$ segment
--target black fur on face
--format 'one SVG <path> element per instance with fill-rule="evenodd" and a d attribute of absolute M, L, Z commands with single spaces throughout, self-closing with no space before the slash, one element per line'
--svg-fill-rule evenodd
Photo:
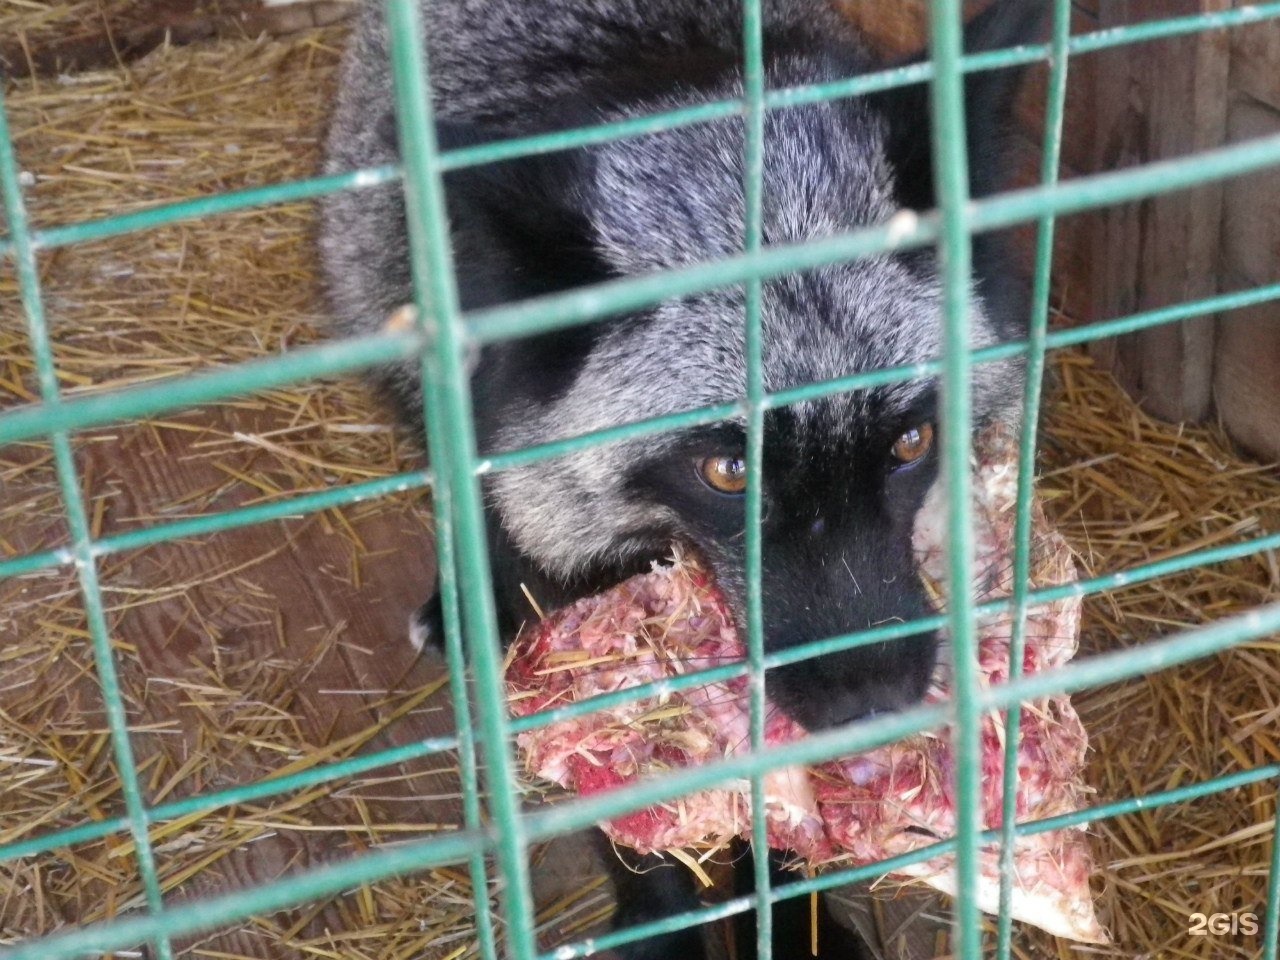
<path fill-rule="evenodd" d="M 915 566 L 912 548 L 913 521 L 937 475 L 937 456 L 933 451 L 907 465 L 892 456 L 892 445 L 903 433 L 936 421 L 936 393 L 929 387 L 906 408 L 880 412 L 875 395 L 770 411 L 766 416 L 763 500 L 762 585 L 765 648 L 769 653 L 887 623 L 921 618 L 930 612 Z M 687 432 L 659 458 L 636 466 L 629 480 L 630 495 L 668 507 L 677 515 L 671 527 L 654 531 L 656 540 L 676 534 L 710 563 L 742 627 L 746 607 L 744 497 L 720 493 L 698 480 L 697 465 L 706 457 L 744 455 L 744 437 L 740 426 L 725 426 Z M 919 699 L 927 688 L 936 658 L 937 636 L 932 632 L 819 657 L 772 670 L 766 679 L 770 696 L 787 713 L 811 730 L 905 707 Z M 835 441 L 828 428 L 834 421 L 846 424 Z M 851 412 L 867 419 L 850 423 Z"/>

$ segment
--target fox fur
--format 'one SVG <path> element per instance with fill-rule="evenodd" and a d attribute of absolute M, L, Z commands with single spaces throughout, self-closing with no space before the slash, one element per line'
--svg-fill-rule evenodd
<path fill-rule="evenodd" d="M 453 172 L 445 180 L 461 307 L 472 310 L 732 256 L 743 249 L 745 120 L 739 117 Z M 447 148 L 640 116 L 743 95 L 743 28 L 740 0 L 422 0 L 439 140 Z M 929 612 L 910 552 L 913 519 L 939 472 L 936 451 L 908 464 L 894 458 L 895 440 L 939 420 L 939 383 L 917 379 L 770 410 L 765 417 L 763 489 L 763 605 L 766 648 L 771 651 Z M 743 498 L 719 492 L 700 480 L 699 463 L 744 454 L 745 424 L 730 422 L 610 444 L 494 474 L 485 485 L 497 605 L 509 636 L 529 614 L 522 586 L 547 607 L 614 584 L 685 542 L 708 562 L 739 618 L 746 612 Z M 740 400 L 746 392 L 745 291 L 736 286 L 678 298 L 579 328 L 488 346 L 476 358 L 472 381 L 481 451 L 523 447 L 671 413 Z M 936 206 L 927 86 L 916 85 L 870 96 L 773 110 L 765 117 L 764 242 L 768 246 L 821 239 Z M 762 290 L 765 388 L 773 390 L 937 358 L 942 352 L 940 268 L 935 250 L 883 254 L 767 281 Z M 403 191 L 393 185 L 331 195 L 322 204 L 320 250 L 337 335 L 373 331 L 412 297 Z M 937 657 L 938 638 L 927 633 L 790 665 L 768 674 L 769 695 L 806 727 L 821 728 L 907 706 L 923 695 Z M 326 173 L 398 162 L 386 27 L 378 0 L 367 0 L 350 40 L 327 144 Z M 766 82 L 773 89 L 838 80 L 886 66 L 827 0 L 763 0 Z M 1003 185 L 1008 121 L 1020 71 L 971 74 L 966 81 L 970 179 L 976 196 Z M 976 237 L 970 308 L 971 345 L 978 349 L 1020 335 L 1026 286 L 997 238 Z M 998 0 L 965 30 L 968 53 L 1032 40 L 1046 6 L 1033 0 Z M 1011 360 L 974 368 L 975 424 L 1017 420 L 1023 367 Z M 374 374 L 410 429 L 422 429 L 422 401 L 416 363 L 405 363 Z"/>

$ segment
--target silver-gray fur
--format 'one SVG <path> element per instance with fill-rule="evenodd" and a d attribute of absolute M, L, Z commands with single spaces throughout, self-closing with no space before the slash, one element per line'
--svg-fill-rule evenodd
<path fill-rule="evenodd" d="M 739 30 L 736 0 L 620 2 L 613 0 L 441 0 L 425 4 L 437 116 L 446 121 L 528 126 L 530 110 L 577 94 L 609 72 L 620 29 L 659 33 L 674 46 L 694 16 L 700 44 L 709 38 L 734 50 Z M 692 264 L 741 251 L 743 231 L 743 148 L 741 123 L 705 124 L 594 149 L 594 179 L 575 185 L 591 215 L 597 252 L 623 277 Z M 501 449 L 522 446 L 739 398 L 745 391 L 742 294 L 735 288 L 661 305 L 638 334 L 635 325 L 618 325 L 603 337 L 562 397 L 502 426 L 495 439 Z M 774 389 L 937 357 L 941 346 L 938 280 L 931 270 L 910 270 L 894 257 L 878 257 L 767 283 L 764 296 L 765 386 Z M 765 236 L 769 243 L 798 242 L 886 221 L 898 211 L 881 118 L 863 109 L 860 129 L 849 121 L 850 105 L 825 104 L 768 115 L 765 164 Z M 552 573 L 568 578 L 634 544 L 634 531 L 677 521 L 660 505 L 629 500 L 620 488 L 625 479 L 616 462 L 653 454 L 661 440 L 647 439 L 505 472 L 494 479 L 489 492 L 513 541 Z M 321 241 L 338 327 L 345 334 L 372 330 L 410 297 L 399 190 L 378 188 L 329 198 Z M 327 173 L 396 161 L 394 142 L 371 119 L 391 101 L 385 34 L 375 3 L 366 6 L 345 66 L 329 145 Z M 771 0 L 765 4 L 766 28 L 797 32 L 819 50 L 837 42 L 863 57 L 854 31 L 821 0 Z M 595 120 L 612 120 L 741 93 L 737 74 L 707 89 L 670 91 L 638 102 L 592 104 Z M 1015 415 L 1016 364 L 980 366 L 975 385 L 980 417 Z M 791 51 L 774 64 L 769 81 L 775 87 L 832 78 L 828 64 Z M 838 428 L 854 399 L 802 406 L 802 417 L 824 417 Z M 971 311 L 974 347 L 999 340 L 977 296 Z M 880 394 L 907 408 L 922 384 L 908 383 Z M 416 369 L 406 364 L 398 388 L 416 396 Z M 461 233 L 459 260 L 478 256 Z M 570 54 L 573 70 L 547 70 Z"/>

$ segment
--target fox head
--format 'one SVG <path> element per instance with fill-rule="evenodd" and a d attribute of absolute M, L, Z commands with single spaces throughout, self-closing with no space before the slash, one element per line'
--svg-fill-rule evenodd
<path fill-rule="evenodd" d="M 770 651 L 928 613 L 911 546 L 914 519 L 938 474 L 939 384 L 933 379 L 908 380 L 768 409 L 764 417 L 763 471 L 747 475 L 744 419 L 612 443 L 496 473 L 485 484 L 498 541 L 545 581 L 566 586 L 622 576 L 668 554 L 673 541 L 689 545 L 709 564 L 741 623 L 746 607 L 744 490 L 758 483 L 763 499 L 762 580 L 765 644 Z M 733 118 L 595 146 L 455 172 L 446 178 L 459 285 L 468 310 L 739 254 L 745 233 L 744 120 Z M 678 412 L 740 401 L 747 391 L 746 294 L 741 286 L 693 294 L 582 327 L 485 348 L 473 378 L 480 443 L 488 451 L 527 446 Z M 888 93 L 770 111 L 764 124 L 763 237 L 765 245 L 798 243 L 886 222 L 901 212 L 935 206 L 927 90 L 913 86 Z M 936 251 L 926 249 L 873 256 L 763 282 L 760 301 L 765 389 L 771 391 L 935 359 L 942 354 L 941 289 Z M 734 29 L 697 31 L 662 43 L 622 43 L 607 66 L 525 98 L 530 117 L 510 109 L 451 109 L 447 94 L 440 99 L 444 145 L 471 143 L 544 129 L 632 117 L 742 95 L 741 52 Z M 936 664 L 937 636 L 925 633 L 792 664 L 769 673 L 769 695 L 807 728 L 821 728 L 905 706 L 922 697 Z M 767 82 L 775 88 L 837 80 L 875 67 L 844 28 L 802 28 L 776 15 L 766 21 Z M 403 253 L 362 283 L 340 282 L 355 244 L 386 247 L 386 235 L 403 235 L 403 208 L 387 193 L 381 233 L 329 235 L 326 252 L 340 313 L 387 311 L 410 297 Z M 1016 71 L 970 75 L 966 89 L 972 188 L 979 195 L 1000 184 L 1003 130 L 1017 82 Z M 971 346 L 980 348 L 1016 335 L 1023 311 L 1020 279 L 992 240 L 978 240 L 970 301 Z M 1026 38 L 1041 20 L 1035 4 L 1000 2 L 968 26 L 966 50 L 997 49 Z M 1016 419 L 1022 367 L 1008 361 L 974 368 L 975 422 Z M 391 371 L 385 379 L 411 419 L 420 403 L 412 371 Z M 394 155 L 394 126 L 364 134 Z M 791 0 L 777 10 L 817 7 Z"/>

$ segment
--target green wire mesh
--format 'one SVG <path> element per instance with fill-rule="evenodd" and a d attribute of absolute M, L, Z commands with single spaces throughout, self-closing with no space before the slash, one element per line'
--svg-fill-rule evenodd
<path fill-rule="evenodd" d="M 981 947 L 974 885 L 980 846 L 1000 842 L 1004 867 L 996 955 L 1010 956 L 1009 877 L 1015 838 L 1181 802 L 1280 777 L 1280 763 L 1017 826 L 1007 806 L 999 831 L 981 831 L 977 730 L 983 713 L 1006 710 L 1014 745 L 1021 702 L 1112 683 L 1203 657 L 1280 630 L 1280 604 L 1030 678 L 1020 672 L 1027 609 L 1057 597 L 1094 594 L 1204 565 L 1280 549 L 1279 532 L 1054 588 L 1026 590 L 1036 423 L 1046 351 L 1163 324 L 1280 300 L 1280 284 L 1244 290 L 1065 331 L 1047 332 L 1054 218 L 1190 187 L 1280 164 L 1280 136 L 1229 146 L 1188 158 L 1058 183 L 1066 83 L 1071 55 L 1280 17 L 1279 2 L 1070 36 L 1070 0 L 1055 0 L 1050 43 L 964 56 L 960 0 L 933 0 L 930 62 L 819 85 L 771 90 L 764 83 L 761 0 L 743 0 L 743 96 L 604 125 L 442 152 L 436 148 L 419 8 L 415 0 L 388 0 L 397 112 L 404 151 L 402 168 L 385 167 L 190 200 L 96 221 L 35 230 L 27 222 L 12 140 L 0 98 L 0 189 L 9 228 L 0 248 L 16 265 L 40 389 L 40 403 L 0 414 L 0 443 L 50 437 L 70 534 L 69 546 L 0 560 L 0 578 L 70 563 L 78 575 L 125 802 L 125 815 L 0 846 L 3 862 L 123 832 L 132 836 L 147 910 L 2 951 L 0 958 L 53 960 L 149 944 L 160 959 L 172 956 L 171 940 L 429 866 L 466 862 L 471 870 L 481 956 L 498 957 L 485 864 L 492 855 L 502 889 L 507 949 L 516 960 L 564 960 L 755 909 L 760 957 L 771 957 L 771 904 L 877 876 L 892 869 L 954 852 L 960 879 L 955 915 L 957 957 L 978 958 Z M 482 475 L 590 446 L 742 415 L 748 426 L 748 469 L 759 476 L 765 411 L 803 400 L 915 377 L 939 375 L 944 389 L 944 478 L 950 506 L 950 595 L 958 599 L 947 614 L 827 639 L 773 655 L 763 651 L 759 589 L 748 590 L 748 661 L 668 681 L 678 688 L 743 674 L 750 679 L 751 753 L 524 815 L 512 784 L 511 734 L 651 694 L 647 685 L 514 721 L 506 710 L 479 486 Z M 141 797 L 97 576 L 98 558 L 183 537 L 225 531 L 428 485 L 433 491 L 456 735 L 385 750 L 315 769 L 148 808 Z M 60 397 L 35 258 L 38 251 L 240 210 L 398 181 L 406 188 L 417 304 L 417 328 L 317 346 L 175 381 L 76 399 Z M 757 890 L 749 896 L 538 954 L 527 860 L 528 845 L 730 779 L 751 779 L 753 803 L 763 805 L 762 775 L 783 765 L 821 762 L 951 723 L 957 732 L 957 837 L 888 861 L 771 888 L 765 859 L 757 860 Z M 741 254 L 711 263 L 465 314 L 457 303 L 441 178 L 449 170 L 735 117 L 745 119 L 746 226 Z M 421 358 L 428 443 L 434 468 L 277 502 L 171 522 L 97 540 L 91 537 L 72 455 L 71 432 L 411 357 Z M 464 355 L 475 345 L 574 326 L 678 296 L 737 283 L 746 289 L 747 394 L 740 403 L 691 411 L 481 459 L 477 453 Z M 151 824 L 299 789 L 448 750 L 459 756 L 464 796 L 463 830 L 374 852 L 270 884 L 166 909 L 148 836 Z M 764 248 L 762 242 L 764 119 L 768 111 L 924 82 L 931 83 L 940 210 L 812 243 Z M 945 351 L 931 362 L 769 393 L 763 389 L 760 299 L 763 281 L 790 272 L 930 243 L 940 248 L 945 296 Z M 764 672 L 787 662 L 946 626 L 957 658 L 952 704 L 923 706 L 775 749 L 763 745 Z M 970 600 L 969 383 L 973 365 L 1013 357 L 1027 361 L 1015 539 L 1015 596 L 981 606 Z M 1048 60 L 1050 77 L 1041 185 L 973 202 L 969 200 L 962 93 L 965 73 Z M 966 313 L 971 241 L 974 234 L 1029 222 L 1038 224 L 1031 324 L 1027 341 L 969 351 Z M 1009 683 L 981 688 L 975 666 L 975 619 L 998 610 L 1012 610 L 1015 627 Z M 1280 931 L 1280 843 L 1274 843 L 1264 918 L 1264 960 L 1276 960 Z M 747 578 L 758 586 L 761 571 L 760 492 L 748 488 Z M 469 705 L 464 659 L 470 663 L 475 688 Z M 488 805 L 481 805 L 481 759 Z M 762 818 L 753 840 L 764 843 Z"/>

